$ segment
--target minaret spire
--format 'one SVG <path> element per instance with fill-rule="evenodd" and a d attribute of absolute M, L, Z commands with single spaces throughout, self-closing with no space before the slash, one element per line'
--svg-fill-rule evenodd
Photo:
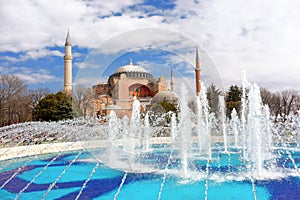
<path fill-rule="evenodd" d="M 174 92 L 174 85 L 175 85 L 173 73 L 173 69 L 171 66 L 171 78 L 170 83 L 171 87 L 171 91 Z"/>
<path fill-rule="evenodd" d="M 200 60 L 199 59 L 198 47 L 196 49 L 196 62 Z"/>
<path fill-rule="evenodd" d="M 196 66 L 195 70 L 196 78 L 196 96 L 200 96 L 201 86 L 201 78 L 200 71 L 201 73 L 200 66 L 200 61 L 199 57 L 198 48 L 196 48 Z"/>
<path fill-rule="evenodd" d="M 64 92 L 69 95 L 72 95 L 72 48 L 70 36 L 69 31 L 68 29 L 66 40 L 65 43 L 65 48 L 64 65 Z"/>
<path fill-rule="evenodd" d="M 69 31 L 69 30 L 68 28 L 67 35 L 65 43 L 65 46 L 70 45 L 71 47 L 71 41 Z"/>

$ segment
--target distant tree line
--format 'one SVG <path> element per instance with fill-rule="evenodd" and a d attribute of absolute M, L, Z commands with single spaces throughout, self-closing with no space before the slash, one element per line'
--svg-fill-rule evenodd
<path fill-rule="evenodd" d="M 73 98 L 61 92 L 54 94 L 50 94 L 50 90 L 46 88 L 42 88 L 34 90 L 28 90 L 25 83 L 15 75 L 2 74 L 0 77 L 0 126 L 5 126 L 15 123 L 19 123 L 33 120 L 46 121 L 54 121 L 73 118 L 74 117 L 82 116 L 86 117 L 89 113 L 93 113 L 93 92 L 89 89 L 77 86 L 73 92 Z M 294 114 L 300 110 L 300 96 L 299 91 L 291 90 L 286 90 L 279 92 L 271 92 L 266 89 L 261 89 L 261 96 L 263 104 L 267 104 L 270 110 L 270 114 L 274 116 L 274 120 L 276 121 L 280 118 L 282 120 L 286 120 L 287 115 Z M 207 95 L 210 111 L 214 113 L 218 117 L 220 111 L 219 104 L 219 95 L 223 96 L 226 106 L 226 114 L 228 118 L 234 108 L 240 116 L 241 107 L 242 88 L 236 85 L 232 85 L 225 93 L 221 91 L 213 84 L 207 88 Z M 168 110 L 175 110 L 168 105 L 162 104 L 163 107 Z"/>
<path fill-rule="evenodd" d="M 15 75 L 10 75 L 4 74 L 0 76 L 0 126 L 10 125 L 10 124 L 22 122 L 31 121 L 32 119 L 32 114 L 35 107 L 41 99 L 51 92 L 47 89 L 43 88 L 35 90 L 28 90 L 26 84 Z"/>
<path fill-rule="evenodd" d="M 66 95 L 61 93 L 55 94 L 50 94 L 50 90 L 46 88 L 41 88 L 34 90 L 28 90 L 27 85 L 19 78 L 15 75 L 2 74 L 0 77 L 0 126 L 4 126 L 12 124 L 35 120 L 44 120 L 48 121 L 59 120 L 63 118 L 70 118 L 72 117 L 68 112 L 72 113 L 72 103 L 71 98 L 66 97 Z M 52 107 L 46 107 L 50 105 L 55 105 L 55 109 Z M 51 116 L 49 118 L 49 112 L 53 112 Z"/>
<path fill-rule="evenodd" d="M 278 117 L 285 122 L 287 116 L 291 114 L 296 114 L 300 109 L 300 95 L 299 91 L 293 90 L 286 90 L 279 92 L 271 92 L 264 88 L 263 87 L 260 91 L 262 103 L 268 105 L 271 115 L 274 116 L 274 122 L 278 121 Z M 227 92 L 223 93 L 213 84 L 208 87 L 207 91 L 207 95 L 210 108 L 210 111 L 214 113 L 217 117 L 219 114 L 219 95 L 223 95 L 225 100 L 226 106 L 226 115 L 230 118 L 231 113 L 234 108 L 240 116 L 241 108 L 242 88 L 236 85 L 231 85 Z"/>
<path fill-rule="evenodd" d="M 275 122 L 276 120 L 277 122 L 280 117 L 284 122 L 286 120 L 288 115 L 293 114 L 291 115 L 295 114 L 300 111 L 300 95 L 299 91 L 293 90 L 286 90 L 279 92 L 271 92 L 266 89 L 261 89 L 261 93 L 262 101 L 263 103 L 268 105 L 270 110 L 270 112 L 274 117 Z"/>

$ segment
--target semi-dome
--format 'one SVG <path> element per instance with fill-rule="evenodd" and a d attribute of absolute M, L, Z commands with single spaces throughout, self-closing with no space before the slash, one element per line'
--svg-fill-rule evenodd
<path fill-rule="evenodd" d="M 130 64 L 121 66 L 121 67 L 116 70 L 110 77 L 111 78 L 116 77 L 120 77 L 121 74 L 126 74 L 127 77 L 136 78 L 152 78 L 153 76 L 146 70 L 143 67 L 133 64 L 131 60 L 130 59 Z"/>
<path fill-rule="evenodd" d="M 121 110 L 122 108 L 116 105 L 110 105 L 106 107 L 102 110 Z"/>
<path fill-rule="evenodd" d="M 153 104 L 156 103 L 164 102 L 165 101 L 169 103 L 178 103 L 178 98 L 175 92 L 169 91 L 162 91 L 158 93 L 153 97 L 152 102 Z"/>

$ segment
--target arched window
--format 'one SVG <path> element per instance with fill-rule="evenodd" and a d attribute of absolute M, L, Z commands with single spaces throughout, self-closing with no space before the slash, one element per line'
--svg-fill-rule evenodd
<path fill-rule="evenodd" d="M 138 83 L 136 84 L 131 85 L 128 89 L 129 91 L 129 95 L 132 96 L 143 97 L 152 96 L 152 93 L 150 89 L 145 85 L 139 84 Z"/>

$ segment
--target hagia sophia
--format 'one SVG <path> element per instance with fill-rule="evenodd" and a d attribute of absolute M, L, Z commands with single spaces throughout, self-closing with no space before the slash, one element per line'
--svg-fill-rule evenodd
<path fill-rule="evenodd" d="M 112 110 L 114 110 L 120 118 L 125 115 L 129 116 L 131 115 L 132 105 L 134 98 L 138 99 L 140 102 L 142 111 L 150 110 L 153 105 L 160 102 L 165 101 L 176 104 L 178 100 L 176 93 L 174 91 L 174 83 L 175 85 L 173 74 L 171 68 L 171 77 L 170 84 L 171 88 L 168 88 L 168 83 L 165 76 L 155 77 L 141 66 L 135 65 L 130 58 L 129 63 L 117 69 L 114 73 L 110 75 L 106 83 L 97 84 L 92 86 L 93 98 L 93 112 L 89 115 L 96 116 L 100 116 L 107 115 Z M 72 96 L 72 46 L 69 31 L 68 31 L 65 44 L 64 69 L 64 92 Z M 200 94 L 201 87 L 200 82 L 200 62 L 198 54 L 198 50 L 196 50 L 196 66 L 195 70 L 196 78 L 196 95 Z"/>

